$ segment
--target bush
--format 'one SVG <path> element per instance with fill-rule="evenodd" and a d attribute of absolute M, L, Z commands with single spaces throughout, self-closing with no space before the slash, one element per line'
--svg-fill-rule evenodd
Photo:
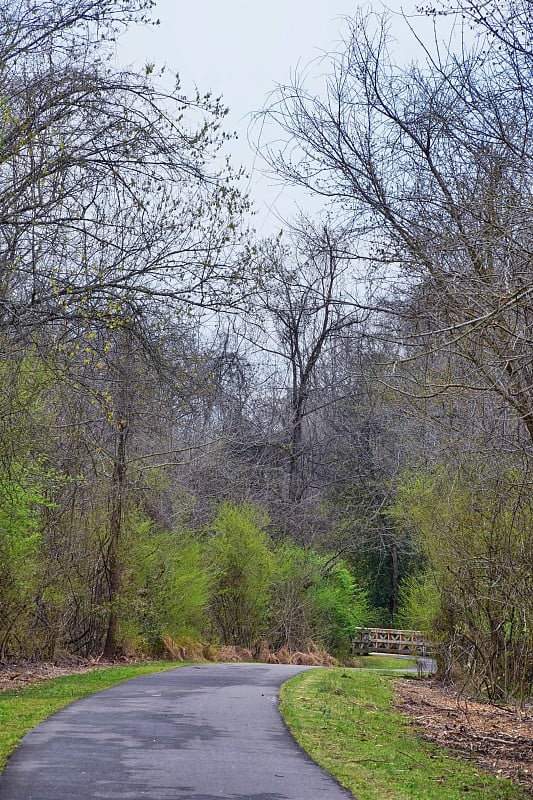
<path fill-rule="evenodd" d="M 311 591 L 315 637 L 329 652 L 338 657 L 348 656 L 351 651 L 351 642 L 356 634 L 356 629 L 369 624 L 370 615 L 366 593 L 357 586 L 355 579 L 346 565 L 342 561 L 337 563 L 331 568 L 323 569 L 315 581 Z"/>
<path fill-rule="evenodd" d="M 2 612 L 0 623 L 0 660 L 20 648 L 24 650 L 30 622 L 35 604 L 35 598 L 40 561 L 39 556 L 42 537 L 40 531 L 40 509 L 45 505 L 45 500 L 29 471 L 20 464 L 11 464 L 11 476 L 4 475 L 0 480 L 0 559 L 2 566 L 0 577 L 0 605 Z"/>
<path fill-rule="evenodd" d="M 452 677 L 458 669 L 476 691 L 495 701 L 510 696 L 525 697 L 531 690 L 533 655 L 533 608 L 531 602 L 531 576 L 533 572 L 533 506 L 530 489 L 515 470 L 493 475 L 486 465 L 474 464 L 460 466 L 455 472 L 441 468 L 425 473 L 404 475 L 397 492 L 397 500 L 391 512 L 399 523 L 410 527 L 419 538 L 428 564 L 428 574 L 406 588 L 405 611 L 414 621 L 414 612 L 422 611 L 421 622 L 430 626 L 430 635 L 437 646 L 438 666 L 442 677 Z M 429 603 L 426 611 L 422 607 L 424 602 Z"/>
<path fill-rule="evenodd" d="M 345 563 L 339 562 L 333 565 L 330 558 L 318 554 L 312 550 L 299 547 L 291 543 L 283 543 L 276 550 L 277 571 L 273 591 L 273 616 L 270 637 L 275 648 L 285 647 L 290 651 L 308 649 L 313 642 L 327 648 L 333 655 L 340 656 L 348 654 L 357 627 L 368 624 L 369 613 L 366 595 L 356 584 L 355 579 Z"/>
<path fill-rule="evenodd" d="M 210 611 L 215 631 L 222 643 L 255 649 L 268 630 L 271 611 L 271 590 L 274 567 L 274 560 L 269 539 L 265 530 L 269 519 L 260 509 L 250 504 L 225 503 L 220 509 L 212 525 L 207 545 L 207 554 L 212 583 Z"/>
<path fill-rule="evenodd" d="M 202 638 L 206 631 L 206 614 L 210 592 L 210 579 L 205 564 L 205 554 L 202 544 L 190 534 L 157 530 L 149 519 L 136 512 L 129 515 L 125 528 L 123 585 L 120 604 L 120 633 L 122 646 L 126 649 L 142 650 L 153 655 L 162 655 L 167 651 L 166 638 L 178 639 L 185 637 L 195 640 Z"/>
<path fill-rule="evenodd" d="M 403 582 L 400 591 L 400 607 L 397 620 L 399 627 L 417 630 L 421 631 L 429 637 L 435 628 L 440 611 L 440 596 L 437 576 L 433 573 L 428 571 L 415 576 L 411 576 Z"/>

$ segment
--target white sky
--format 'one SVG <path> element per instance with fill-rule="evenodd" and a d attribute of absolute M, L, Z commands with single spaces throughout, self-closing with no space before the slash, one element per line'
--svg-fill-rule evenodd
<path fill-rule="evenodd" d="M 256 225 L 262 233 L 270 233 L 280 225 L 268 210 L 276 206 L 281 216 L 289 216 L 295 209 L 294 202 L 308 204 L 292 187 L 273 187 L 272 182 L 261 175 L 246 137 L 251 115 L 262 108 L 276 84 L 290 82 L 291 73 L 338 46 L 342 35 L 344 16 L 350 16 L 361 3 L 356 0 L 188 0 L 158 0 L 152 16 L 160 19 L 161 24 L 153 28 L 131 29 L 120 41 L 119 59 L 123 63 L 141 68 L 147 63 L 154 63 L 158 66 L 167 65 L 169 76 L 179 72 L 184 93 L 188 93 L 196 85 L 201 93 L 212 91 L 214 95 L 221 95 L 230 112 L 226 129 L 238 131 L 239 142 L 230 146 L 233 159 L 252 173 L 249 190 L 258 212 Z M 388 8 L 399 12 L 402 6 L 411 10 L 415 7 L 415 0 L 389 1 Z M 373 8 L 382 9 L 381 3 L 375 2 Z"/>

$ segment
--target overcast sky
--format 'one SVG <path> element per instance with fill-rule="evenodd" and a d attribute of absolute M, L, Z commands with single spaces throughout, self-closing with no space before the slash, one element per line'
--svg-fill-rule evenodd
<path fill-rule="evenodd" d="M 238 132 L 240 142 L 232 147 L 233 158 L 253 173 L 249 189 L 259 212 L 257 224 L 264 231 L 276 222 L 268 216 L 268 208 L 275 204 L 283 216 L 290 215 L 295 197 L 300 204 L 303 198 L 290 188 L 274 188 L 259 172 L 247 139 L 250 115 L 262 108 L 276 84 L 289 82 L 291 74 L 338 46 L 342 36 L 344 16 L 350 16 L 361 3 L 353 0 L 261 0 L 158 0 L 152 16 L 160 19 L 160 25 L 153 28 L 131 29 L 120 42 L 120 61 L 140 67 L 153 62 L 159 66 L 166 64 L 171 75 L 179 72 L 184 92 L 188 93 L 195 84 L 202 93 L 209 91 L 222 96 L 229 109 L 228 128 Z M 390 0 L 388 7 L 399 13 L 402 6 L 408 10 L 414 9 L 415 1 L 396 2 Z M 382 9 L 382 4 L 376 1 L 373 8 Z"/>

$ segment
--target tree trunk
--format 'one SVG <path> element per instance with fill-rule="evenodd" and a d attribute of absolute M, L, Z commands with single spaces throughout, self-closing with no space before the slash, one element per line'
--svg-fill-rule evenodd
<path fill-rule="evenodd" d="M 390 552 L 391 562 L 391 588 L 390 609 L 392 620 L 396 617 L 398 610 L 399 580 L 399 563 L 397 543 L 394 534 L 391 538 Z"/>
<path fill-rule="evenodd" d="M 110 498 L 109 539 L 106 568 L 107 572 L 109 611 L 109 615 L 105 642 L 103 652 L 104 659 L 114 659 L 116 652 L 116 638 L 118 618 L 116 604 L 119 596 L 121 585 L 121 580 L 119 558 L 119 546 L 122 528 L 124 489 L 126 473 L 126 457 L 127 423 L 126 419 L 120 419 L 118 427 L 115 458 L 112 478 Z"/>
<path fill-rule="evenodd" d="M 303 419 L 303 404 L 299 402 L 294 412 L 291 436 L 289 466 L 289 477 L 288 498 L 291 503 L 295 503 L 300 501 L 302 496 L 303 490 L 302 463 Z"/>

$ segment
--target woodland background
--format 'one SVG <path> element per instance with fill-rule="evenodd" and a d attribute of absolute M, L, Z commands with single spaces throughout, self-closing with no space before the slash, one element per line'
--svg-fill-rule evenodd
<path fill-rule="evenodd" d="M 215 97 L 163 91 L 150 64 L 142 75 L 116 69 L 112 56 L 115 39 L 127 25 L 146 18 L 150 4 L 137 0 L 5 0 L 0 10 L 0 557 L 0 659 L 164 653 L 170 642 L 197 640 L 261 649 L 324 647 L 337 657 L 347 656 L 357 626 L 380 625 L 421 628 L 434 640 L 440 675 L 462 680 L 492 700 L 530 695 L 532 678 L 533 438 L 532 103 L 532 11 L 530 2 L 461 2 L 425 10 L 436 18 L 458 14 L 473 43 L 458 50 L 423 43 L 423 58 L 408 66 L 393 63 L 386 17 L 358 11 L 346 24 L 344 48 L 331 56 L 320 94 L 298 81 L 279 87 L 260 116 L 262 137 L 256 145 L 277 179 L 304 186 L 325 201 L 321 217 L 292 219 L 276 237 L 261 240 L 254 232 L 251 200 L 240 191 L 241 174 L 225 160 L 224 105 Z"/>

